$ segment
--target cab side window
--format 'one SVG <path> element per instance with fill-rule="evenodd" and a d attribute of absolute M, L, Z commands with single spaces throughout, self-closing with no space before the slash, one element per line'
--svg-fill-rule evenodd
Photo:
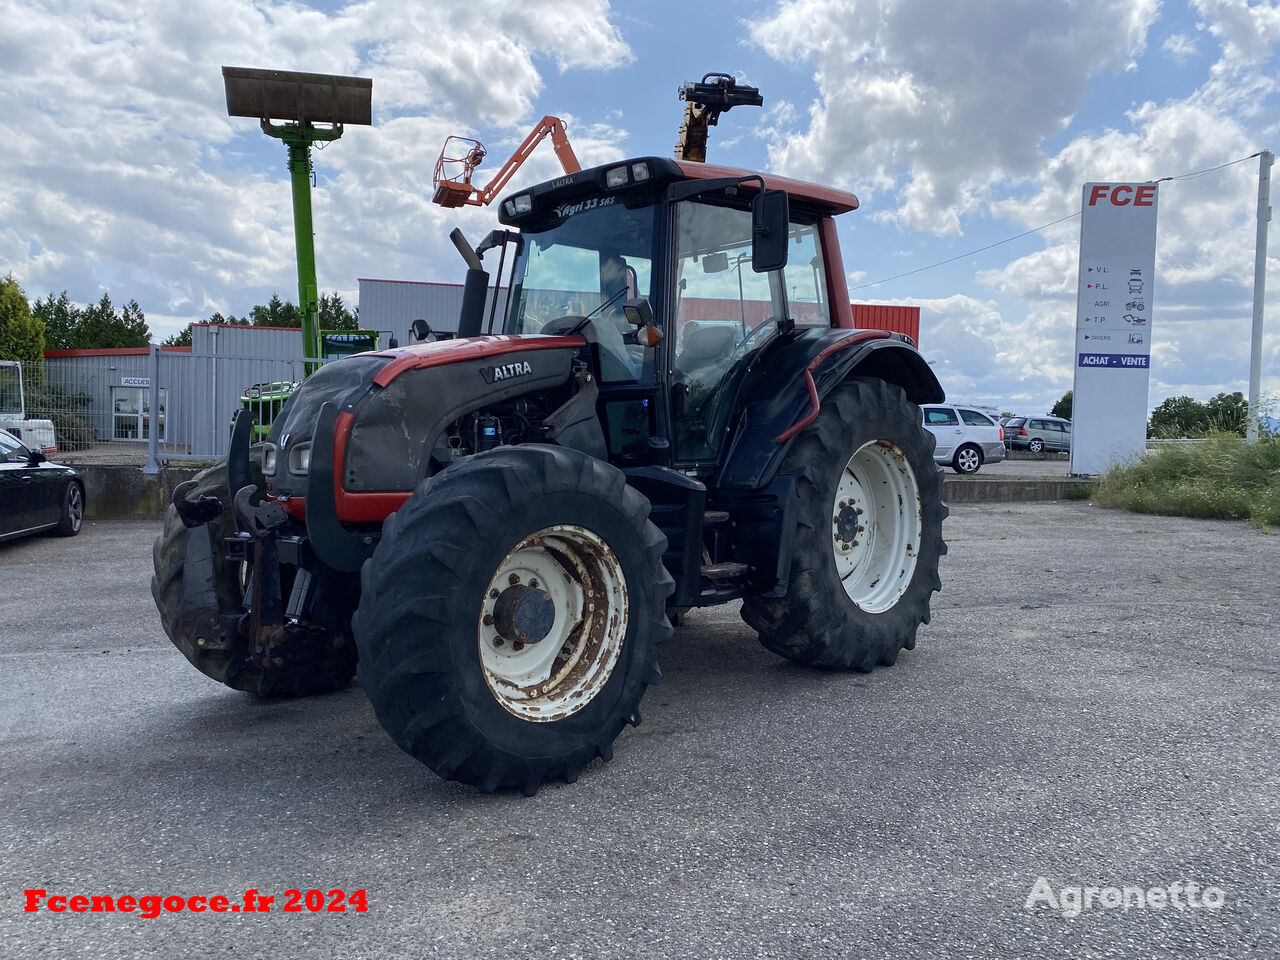
<path fill-rule="evenodd" d="M 797 222 L 793 219 L 791 225 L 791 243 L 789 247 L 788 263 L 784 271 L 784 279 L 790 314 L 798 326 L 830 327 L 831 323 L 830 309 L 827 299 L 826 274 L 817 225 Z"/>

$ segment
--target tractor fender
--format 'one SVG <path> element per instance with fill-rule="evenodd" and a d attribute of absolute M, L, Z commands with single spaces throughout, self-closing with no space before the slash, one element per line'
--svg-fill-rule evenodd
<path fill-rule="evenodd" d="M 768 360 L 760 375 L 744 385 L 737 425 L 722 464 L 711 485 L 723 489 L 756 490 L 771 482 L 795 439 L 817 417 L 823 399 L 841 382 L 853 376 L 880 379 L 901 387 L 911 402 L 918 404 L 942 402 L 946 394 L 922 355 L 902 337 L 884 331 L 832 329 L 811 332 L 779 347 Z"/>

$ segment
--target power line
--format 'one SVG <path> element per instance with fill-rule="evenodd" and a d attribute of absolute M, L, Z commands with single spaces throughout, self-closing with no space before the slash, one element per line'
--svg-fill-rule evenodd
<path fill-rule="evenodd" d="M 859 284 L 850 288 L 851 291 L 878 284 L 888 282 L 951 263 L 1044 230 L 1052 226 L 1070 219 L 1080 216 L 1080 211 L 1076 212 L 1024 232 L 953 257 L 897 275 L 879 280 Z"/>
<path fill-rule="evenodd" d="M 1080 216 L 1080 210 L 1066 216 L 1034 228 L 965 253 L 893 276 L 856 285 L 848 288 L 852 291 L 900 279 L 963 259 L 1044 230 L 1059 223 Z M 1195 179 L 1225 168 L 1260 156 L 1260 151 L 1250 155 L 1220 164 L 1216 166 L 1185 174 L 1160 178 L 1152 182 L 1162 182 Z"/>
<path fill-rule="evenodd" d="M 1154 182 L 1158 183 L 1161 182 L 1194 179 L 1235 164 L 1241 163 L 1260 156 L 1260 151 L 1247 156 L 1208 168 L 1183 175 L 1160 178 Z"/>

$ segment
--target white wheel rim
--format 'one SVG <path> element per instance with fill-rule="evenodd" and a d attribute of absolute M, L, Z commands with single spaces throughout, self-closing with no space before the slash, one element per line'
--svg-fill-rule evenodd
<path fill-rule="evenodd" d="M 72 483 L 68 496 L 68 515 L 73 533 L 81 529 L 83 514 L 83 501 L 78 486 Z"/>
<path fill-rule="evenodd" d="M 902 450 L 888 440 L 874 440 L 865 444 L 854 453 L 841 473 L 831 509 L 834 561 L 847 596 L 860 608 L 869 613 L 881 613 L 893 607 L 909 587 L 917 564 L 922 527 L 922 508 L 916 475 Z"/>
<path fill-rule="evenodd" d="M 558 525 L 542 529 L 522 540 L 506 555 L 485 590 L 478 627 L 478 646 L 487 687 L 504 708 L 522 719 L 547 722 L 568 717 L 589 704 L 609 680 L 619 659 L 629 622 L 627 584 L 619 561 L 607 544 L 595 533 L 575 525 Z"/>
<path fill-rule="evenodd" d="M 970 449 L 962 450 L 959 456 L 959 463 L 962 470 L 966 472 L 972 472 L 978 468 L 978 456 L 975 450 Z"/>

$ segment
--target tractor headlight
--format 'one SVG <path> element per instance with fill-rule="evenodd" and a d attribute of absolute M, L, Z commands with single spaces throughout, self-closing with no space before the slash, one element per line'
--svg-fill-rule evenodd
<path fill-rule="evenodd" d="M 531 195 L 527 194 L 523 194 L 515 197 L 510 201 L 516 215 L 524 214 L 530 212 L 532 208 L 532 202 Z"/>
<path fill-rule="evenodd" d="M 311 450 L 311 443 L 307 442 L 294 446 L 289 453 L 289 473 L 297 475 L 306 475 L 309 470 Z"/>
<path fill-rule="evenodd" d="M 277 467 L 278 452 L 277 447 L 273 444 L 268 443 L 264 445 L 262 456 L 262 470 L 264 475 L 268 476 L 272 476 L 276 473 Z"/>
<path fill-rule="evenodd" d="M 627 184 L 629 176 L 627 166 L 619 166 L 606 171 L 605 178 L 606 187 L 611 189 L 620 187 Z"/>
<path fill-rule="evenodd" d="M 632 164 L 631 169 L 633 179 L 637 182 L 647 181 L 650 175 L 647 163 L 641 162 Z"/>

